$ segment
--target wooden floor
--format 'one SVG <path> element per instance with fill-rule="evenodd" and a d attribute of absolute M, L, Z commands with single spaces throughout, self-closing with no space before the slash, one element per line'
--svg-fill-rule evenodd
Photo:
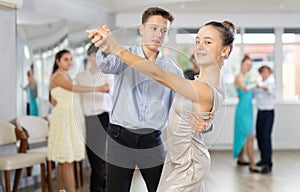
<path fill-rule="evenodd" d="M 232 158 L 231 151 L 211 151 L 211 156 L 212 162 L 209 174 L 205 182 L 206 188 L 206 192 L 300 192 L 300 150 L 293 150 L 289 151 L 274 151 L 273 158 L 273 164 L 274 162 L 272 173 L 263 175 L 261 174 L 250 173 L 247 167 L 236 166 L 236 160 Z M 136 172 L 134 178 L 131 192 L 146 192 L 144 183 L 140 177 L 139 172 Z M 77 190 L 77 192 L 87 192 L 88 190 L 89 177 L 90 169 L 85 169 L 85 186 Z M 41 191 L 39 185 L 31 186 L 18 190 L 21 192 L 37 192 Z M 258 154 L 256 154 L 256 158 L 258 161 Z"/>

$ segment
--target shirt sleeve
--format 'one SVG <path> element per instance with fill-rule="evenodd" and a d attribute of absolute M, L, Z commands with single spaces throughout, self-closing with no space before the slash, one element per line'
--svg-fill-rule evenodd
<path fill-rule="evenodd" d="M 267 86 L 268 90 L 268 94 L 269 93 L 273 95 L 275 94 L 275 84 L 273 83 L 269 83 Z"/>
<path fill-rule="evenodd" d="M 117 56 L 110 54 L 107 55 L 105 54 L 99 49 L 96 55 L 96 62 L 98 66 L 103 73 L 110 74 L 119 74 L 126 69 L 127 65 L 122 62 Z"/>
<path fill-rule="evenodd" d="M 106 83 L 110 84 L 109 85 L 109 90 L 110 88 L 109 94 L 112 96 L 114 88 L 114 75 L 110 74 L 108 74 L 106 79 Z"/>

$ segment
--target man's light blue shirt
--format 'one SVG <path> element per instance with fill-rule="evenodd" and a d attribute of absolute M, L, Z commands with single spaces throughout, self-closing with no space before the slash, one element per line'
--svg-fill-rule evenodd
<path fill-rule="evenodd" d="M 111 112 L 110 123 L 118 125 L 130 129 L 150 128 L 158 130 L 162 130 L 166 127 L 170 108 L 173 100 L 174 92 L 168 88 L 165 87 L 156 81 L 145 75 L 135 70 L 124 63 L 117 57 L 111 54 L 106 56 L 99 50 L 97 54 L 96 60 L 99 67 L 103 73 L 115 74 L 115 81 L 113 97 L 113 107 Z M 172 72 L 183 77 L 183 72 L 176 64 L 167 57 L 163 55 L 159 52 L 155 63 L 162 68 Z M 132 46 L 127 48 L 130 51 L 141 57 L 146 58 L 142 50 L 141 46 Z"/>

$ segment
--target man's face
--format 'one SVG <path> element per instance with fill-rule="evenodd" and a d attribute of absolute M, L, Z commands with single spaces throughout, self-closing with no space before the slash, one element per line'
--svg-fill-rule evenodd
<path fill-rule="evenodd" d="M 152 51 L 158 51 L 161 46 L 163 43 L 168 32 L 170 24 L 170 21 L 166 19 L 161 16 L 157 15 L 147 18 L 149 19 L 145 22 L 145 23 L 140 26 L 140 32 L 142 36 L 142 44 L 147 48 Z"/>
<path fill-rule="evenodd" d="M 271 72 L 266 68 L 265 68 L 261 71 L 260 75 L 262 76 L 262 80 L 264 81 L 265 80 L 270 76 Z"/>

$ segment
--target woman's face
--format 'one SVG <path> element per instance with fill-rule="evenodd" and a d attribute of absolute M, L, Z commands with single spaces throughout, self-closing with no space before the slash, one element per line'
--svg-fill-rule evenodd
<path fill-rule="evenodd" d="M 70 53 L 66 53 L 60 58 L 61 59 L 57 61 L 57 63 L 59 67 L 59 69 L 66 71 L 68 71 L 73 65 L 72 55 Z"/>
<path fill-rule="evenodd" d="M 241 68 L 242 72 L 247 73 L 245 72 L 249 72 L 251 70 L 253 61 L 249 59 L 246 60 L 242 63 Z"/>
<path fill-rule="evenodd" d="M 195 58 L 198 64 L 202 65 L 209 64 L 215 64 L 222 65 L 225 57 L 229 52 L 226 51 L 230 50 L 229 46 L 223 46 L 220 32 L 217 30 L 212 26 L 205 26 L 201 28 L 200 28 L 196 37 L 196 43 L 194 51 Z"/>

